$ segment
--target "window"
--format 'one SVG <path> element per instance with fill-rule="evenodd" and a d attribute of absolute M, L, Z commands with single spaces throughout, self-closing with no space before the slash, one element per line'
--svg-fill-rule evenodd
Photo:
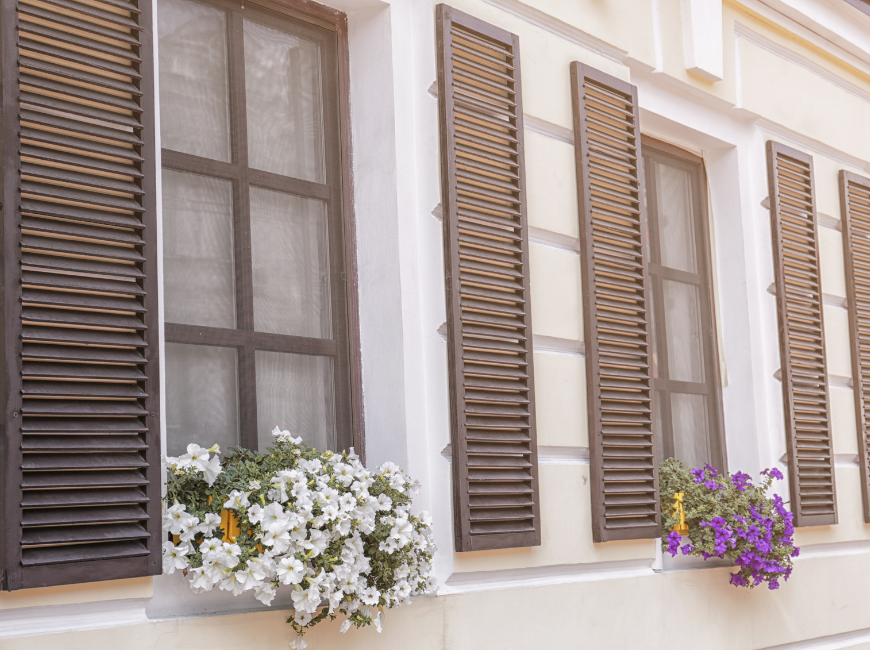
<path fill-rule="evenodd" d="M 643 151 L 648 219 L 649 272 L 651 289 L 653 346 L 652 365 L 656 420 L 662 458 L 675 457 L 694 467 L 709 463 L 724 470 L 726 464 L 712 287 L 703 160 L 662 143 L 652 143 L 644 139 Z"/>
<path fill-rule="evenodd" d="M 274 426 L 290 430 L 318 449 L 342 449 L 353 445 L 352 381 L 344 208 L 342 204 L 342 147 L 340 121 L 339 35 L 331 30 L 258 7 L 234 2 L 201 3 L 190 0 L 159 0 L 158 15 L 162 178 L 167 450 L 170 455 L 181 453 L 188 442 L 266 449 Z"/>

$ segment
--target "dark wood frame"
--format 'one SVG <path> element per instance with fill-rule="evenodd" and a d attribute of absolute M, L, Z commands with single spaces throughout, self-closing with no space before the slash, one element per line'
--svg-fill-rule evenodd
<path fill-rule="evenodd" d="M 528 298 L 530 292 L 527 207 L 525 199 L 524 144 L 522 100 L 518 36 L 444 4 L 436 6 L 436 39 L 437 43 L 441 164 L 446 307 L 447 311 L 449 394 L 451 421 L 454 526 L 455 550 L 459 552 L 535 546 L 541 544 L 541 527 L 535 416 L 531 310 Z M 527 363 L 529 453 L 534 525 L 534 531 L 472 535 L 469 486 L 467 425 L 468 415 L 465 387 L 460 271 L 460 241 L 458 221 L 458 195 L 456 179 L 456 155 L 455 100 L 452 86 L 453 64 L 451 53 L 451 24 L 458 24 L 488 39 L 507 45 L 513 53 L 515 65 L 512 82 L 515 105 L 513 123 L 516 130 L 520 232 L 523 294 L 526 307 L 518 319 L 522 321 L 526 335 L 524 355 Z"/>
<path fill-rule="evenodd" d="M 18 113 L 20 108 L 18 69 L 18 0 L 1 0 L 0 5 L 0 46 L 2 53 L 2 127 L 0 139 L 0 159 L 4 162 L 0 178 L 0 212 L 3 216 L 2 243 L 4 273 L 1 327 L 5 342 L 0 357 L 3 368 L 0 393 L 5 413 L 4 429 L 0 436 L 0 455 L 5 473 L 0 482 L 0 521 L 4 525 L 0 540 L 1 569 L 0 590 L 12 590 L 155 575 L 162 573 L 161 476 L 159 337 L 156 206 L 156 137 L 154 117 L 155 94 L 153 40 L 154 18 L 150 2 L 139 13 L 141 41 L 134 49 L 143 62 L 137 66 L 143 72 L 140 83 L 142 113 L 140 119 L 143 143 L 138 152 L 142 157 L 142 217 L 145 260 L 142 265 L 148 309 L 144 315 L 146 372 L 143 388 L 148 396 L 143 399 L 146 449 L 142 452 L 148 467 L 141 468 L 147 481 L 147 555 L 132 557 L 22 567 L 21 529 L 22 515 L 22 364 L 21 317 L 22 313 L 21 256 L 21 213 L 19 135 Z"/>
<path fill-rule="evenodd" d="M 346 15 L 310 1 L 264 1 L 253 3 L 237 0 L 203 0 L 227 12 L 227 34 L 232 162 L 215 161 L 162 148 L 162 168 L 200 174 L 232 182 L 236 317 L 236 330 L 174 323 L 165 323 L 166 342 L 227 347 L 237 350 L 239 397 L 240 445 L 251 448 L 258 447 L 255 359 L 255 350 L 326 356 L 334 358 L 336 447 L 344 449 L 354 445 L 364 462 L 365 447 L 363 426 L 357 283 L 350 147 L 347 24 Z M 326 180 L 321 184 L 248 168 L 247 162 L 247 125 L 244 84 L 243 20 L 247 16 L 320 43 Z M 249 188 L 253 186 L 324 201 L 327 206 L 330 278 L 333 338 L 327 340 L 254 331 Z"/>
<path fill-rule="evenodd" d="M 785 289 L 784 256 L 785 249 L 782 234 L 781 205 L 778 187 L 779 175 L 777 158 L 781 155 L 808 166 L 812 185 L 814 176 L 812 156 L 777 142 L 768 140 L 766 147 L 772 242 L 780 352 L 786 443 L 789 475 L 791 508 L 795 515 L 794 524 L 799 527 L 836 524 L 838 520 L 836 498 L 836 483 L 831 432 L 830 402 L 827 378 L 822 292 L 819 264 L 818 227 L 814 192 L 810 192 L 809 198 L 815 235 L 814 240 L 816 275 L 816 288 L 819 318 L 819 335 L 822 342 L 821 357 L 825 403 L 825 419 L 830 446 L 829 463 L 834 511 L 833 516 L 825 514 L 803 515 L 800 494 L 800 484 L 798 431 L 795 422 L 795 383 L 789 350 L 790 329 L 788 315 L 788 299 Z M 818 466 L 810 466 L 809 469 L 818 470 Z"/>
<path fill-rule="evenodd" d="M 839 175 L 839 185 L 844 255 L 852 362 L 853 392 L 856 414 L 856 425 L 864 521 L 870 524 L 870 438 L 870 425 L 867 414 L 870 385 L 867 381 L 866 367 L 870 361 L 870 355 L 860 338 L 861 325 L 858 314 L 859 306 L 867 304 L 870 285 L 867 278 L 866 264 L 862 264 L 861 272 L 857 274 L 855 269 L 854 235 L 852 217 L 852 200 L 849 189 L 851 185 L 860 186 L 863 191 L 870 192 L 870 179 L 841 169 Z"/>
<path fill-rule="evenodd" d="M 652 331 L 658 354 L 651 386 L 661 395 L 669 396 L 671 392 L 701 394 L 707 398 L 708 442 L 711 455 L 710 463 L 724 472 L 728 471 L 717 330 L 716 326 L 710 228 L 707 200 L 706 171 L 702 157 L 645 135 L 642 138 L 642 152 L 645 166 L 649 158 L 690 172 L 692 185 L 696 263 L 699 272 L 693 274 L 664 267 L 660 264 L 661 252 L 656 205 L 656 188 L 649 169 L 645 169 L 650 258 L 648 262 L 654 313 Z M 668 371 L 667 349 L 666 323 L 663 301 L 663 282 L 665 278 L 695 285 L 699 290 L 705 373 L 705 383 L 670 380 L 659 376 Z M 659 437 L 663 458 L 674 457 L 674 449 L 670 399 L 661 399 L 659 416 L 662 426 Z"/>
<path fill-rule="evenodd" d="M 638 392 L 650 400 L 648 433 L 651 456 L 648 460 L 652 479 L 647 489 L 636 491 L 657 502 L 652 508 L 652 521 L 624 527 L 609 527 L 606 501 L 608 480 L 605 474 L 605 436 L 602 413 L 601 358 L 598 345 L 599 333 L 596 297 L 596 263 L 592 253 L 595 234 L 591 217 L 593 204 L 591 170 L 588 163 L 590 146 L 587 130 L 587 111 L 584 99 L 584 86 L 586 79 L 630 98 L 634 115 L 626 130 L 631 129 L 636 161 L 642 151 L 637 87 L 585 64 L 576 61 L 571 63 L 571 81 L 578 201 L 578 217 L 580 221 L 582 294 L 584 313 L 584 338 L 586 345 L 587 407 L 589 426 L 591 514 L 593 539 L 596 543 L 616 540 L 657 538 L 660 534 L 661 520 L 658 505 L 658 473 L 659 453 L 655 427 L 655 405 L 652 399 L 651 361 L 638 371 L 647 373 L 644 379 L 638 382 Z M 633 201 L 638 205 L 637 211 L 640 237 L 638 248 L 639 256 L 645 260 L 648 231 L 646 206 L 642 196 L 645 187 L 643 160 L 636 164 L 636 187 L 625 191 L 634 195 Z M 635 470 L 640 459 L 607 459 L 607 469 L 613 474 L 619 469 Z M 647 263 L 641 263 L 639 274 L 644 293 L 644 309 L 648 309 L 650 280 Z M 647 325 L 644 341 L 647 349 L 651 349 L 652 337 Z M 644 426 L 638 426 L 638 433 L 645 433 Z"/>

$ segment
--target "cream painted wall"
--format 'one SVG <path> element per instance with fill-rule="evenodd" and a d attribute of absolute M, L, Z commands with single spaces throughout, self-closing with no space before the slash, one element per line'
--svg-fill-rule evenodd
<path fill-rule="evenodd" d="M 378 218 L 389 226 L 392 281 L 380 291 L 392 312 L 403 316 L 390 375 L 403 388 L 399 415 L 376 403 L 390 437 L 379 441 L 378 453 L 388 454 L 395 439 L 425 487 L 421 503 L 434 513 L 440 549 L 436 562 L 441 596 L 416 599 L 411 608 L 389 613 L 382 636 L 370 630 L 339 637 L 336 625 L 325 624 L 311 635 L 312 648 L 451 648 L 666 648 L 682 639 L 703 639 L 705 648 L 750 650 L 803 641 L 802 649 L 830 647 L 870 648 L 870 615 L 864 594 L 870 579 L 870 526 L 863 524 L 853 392 L 843 380 L 852 376 L 845 308 L 828 303 L 824 310 L 831 388 L 839 525 L 799 530 L 797 540 L 805 548 L 792 579 L 777 592 L 729 588 L 726 568 L 662 571 L 654 540 L 594 544 L 591 538 L 587 419 L 576 189 L 568 65 L 576 59 L 641 86 L 642 131 L 703 153 L 709 164 L 725 363 L 742 385 L 726 388 L 727 421 L 753 425 L 726 431 L 733 453 L 751 471 L 776 464 L 784 449 L 775 318 L 769 288 L 772 278 L 767 212 L 759 205 L 767 192 L 763 140 L 773 137 L 814 156 L 818 211 L 827 217 L 819 230 L 823 288 L 829 303 L 846 297 L 836 173 L 841 169 L 870 171 L 870 77 L 786 20 L 778 21 L 756 0 L 726 0 L 723 9 L 724 80 L 712 83 L 686 72 L 679 0 L 456 0 L 452 5 L 519 35 L 521 44 L 529 221 L 534 241 L 530 247 L 543 543 L 536 548 L 453 554 L 449 459 L 442 453 L 448 441 L 446 344 L 437 331 L 444 319 L 440 225 L 432 215 L 438 201 L 436 101 L 429 92 L 435 79 L 433 8 L 424 0 L 334 0 L 368 36 L 367 63 L 351 58 L 352 75 L 385 65 L 388 72 L 376 78 L 384 93 L 354 103 L 353 120 L 365 120 L 359 111 L 380 101 L 393 102 L 392 110 L 376 127 L 389 135 L 377 160 L 398 192 L 387 201 L 376 195 L 356 217 L 370 228 L 360 246 L 379 278 L 375 247 Z M 148 601 L 153 592 L 150 578 L 0 594 L 0 646 L 5 650 L 152 648 L 285 648 L 290 636 L 283 611 L 145 622 L 115 627 L 111 613 L 100 614 L 100 603 Z M 100 628 L 48 635 L 79 625 Z M 33 626 L 16 623 L 18 610 Z"/>

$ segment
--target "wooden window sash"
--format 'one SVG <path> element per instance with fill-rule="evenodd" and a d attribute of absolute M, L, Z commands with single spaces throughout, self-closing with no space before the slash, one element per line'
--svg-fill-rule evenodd
<path fill-rule="evenodd" d="M 571 66 L 575 147 L 580 227 L 590 451 L 593 541 L 654 538 L 659 535 L 658 464 L 651 369 L 652 337 L 649 326 L 649 301 L 650 281 L 646 255 L 647 219 L 643 193 L 644 179 L 636 86 L 574 61 Z M 621 336 L 633 339 L 626 348 Z"/>
<path fill-rule="evenodd" d="M 239 416 L 240 445 L 256 450 L 258 438 L 255 351 L 267 351 L 328 357 L 334 362 L 336 448 L 354 448 L 365 458 L 358 323 L 356 258 L 350 242 L 355 241 L 350 183 L 350 136 L 348 128 L 347 27 L 345 14 L 295 2 L 268 2 L 246 3 L 236 0 L 203 0 L 227 13 L 228 77 L 232 162 L 219 161 L 162 148 L 162 169 L 199 174 L 233 182 L 233 236 L 235 272 L 236 329 L 167 322 L 165 328 L 167 342 L 234 348 L 238 356 Z M 248 159 L 243 24 L 246 17 L 301 35 L 321 44 L 326 182 L 319 183 L 249 168 Z M 260 332 L 254 329 L 254 319 L 249 187 L 261 188 L 324 201 L 327 205 L 330 288 L 333 336 L 329 339 Z"/>
<path fill-rule="evenodd" d="M 535 420 L 532 332 L 529 293 L 529 263 L 523 151 L 523 120 L 518 37 L 443 4 L 437 6 L 438 80 L 441 135 L 441 166 L 453 470 L 454 528 L 457 552 L 539 545 L 541 536 Z"/>
<path fill-rule="evenodd" d="M 840 197 L 845 268 L 852 360 L 853 392 L 855 401 L 859 466 L 861 471 L 861 483 L 864 521 L 870 524 L 870 405 L 868 401 L 870 395 L 870 325 L 867 321 L 870 310 L 870 230 L 870 179 L 841 169 L 839 176 Z"/>
<path fill-rule="evenodd" d="M 642 142 L 644 161 L 651 160 L 678 167 L 688 172 L 692 179 L 693 210 L 695 233 L 694 242 L 697 270 L 694 274 L 656 264 L 661 258 L 657 213 L 656 206 L 656 190 L 653 182 L 647 182 L 647 203 L 648 207 L 651 257 L 648 265 L 656 312 L 653 334 L 656 344 L 659 369 L 667 368 L 667 344 L 664 331 L 665 321 L 662 280 L 673 280 L 692 284 L 698 288 L 703 344 L 704 382 L 684 382 L 661 377 L 661 372 L 651 380 L 654 391 L 663 391 L 668 399 L 663 401 L 660 419 L 665 430 L 660 432 L 662 453 L 665 458 L 674 456 L 674 440 L 670 425 L 670 407 L 668 403 L 671 392 L 704 395 L 707 399 L 708 440 L 711 456 L 708 462 L 727 473 L 727 458 L 715 313 L 710 229 L 707 206 L 706 172 L 702 158 L 672 145 L 644 136 Z"/>
<path fill-rule="evenodd" d="M 769 192 L 777 313 L 779 329 L 781 368 L 791 504 L 796 526 L 828 525 L 837 523 L 835 477 L 825 345 L 822 293 L 813 178 L 813 162 L 811 156 L 780 143 L 767 141 L 767 154 Z"/>

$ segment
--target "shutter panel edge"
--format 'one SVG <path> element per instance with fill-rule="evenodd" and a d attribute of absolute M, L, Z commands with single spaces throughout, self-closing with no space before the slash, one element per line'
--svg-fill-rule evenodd
<path fill-rule="evenodd" d="M 655 426 L 653 391 L 651 381 L 651 368 L 640 371 L 639 392 L 646 392 L 650 401 L 648 430 L 638 429 L 639 437 L 649 439 L 640 445 L 647 450 L 647 467 L 650 477 L 639 481 L 624 477 L 608 478 L 605 473 L 604 436 L 602 414 L 600 358 L 598 347 L 592 343 L 598 341 L 598 311 L 595 296 L 596 265 L 593 253 L 593 225 L 590 219 L 592 178 L 588 162 L 590 138 L 586 129 L 587 111 L 584 86 L 587 80 L 626 98 L 622 103 L 631 105 L 631 133 L 626 136 L 633 144 L 635 151 L 634 173 L 637 180 L 636 197 L 627 199 L 637 204 L 638 242 L 636 247 L 641 250 L 634 256 L 640 260 L 643 302 L 648 303 L 651 289 L 646 258 L 647 225 L 644 198 L 644 179 L 637 87 L 575 60 L 571 65 L 571 76 L 579 218 L 580 222 L 582 285 L 584 308 L 584 334 L 586 343 L 587 405 L 589 423 L 590 483 L 593 539 L 596 543 L 616 540 L 657 538 L 660 534 L 661 524 L 658 494 L 658 453 Z M 619 505 L 611 504 L 609 512 L 606 497 L 608 485 L 622 482 L 623 489 L 636 496 L 628 501 L 622 512 Z M 648 321 L 638 327 L 649 351 L 653 343 Z M 607 460 L 609 470 L 620 470 L 619 458 Z M 619 525 L 619 514 L 626 512 L 624 520 L 637 516 L 639 520 Z M 631 491 L 630 483 L 641 483 L 639 491 Z M 632 463 L 621 463 L 628 472 L 635 469 Z"/>
<path fill-rule="evenodd" d="M 455 550 L 459 552 L 536 546 L 541 544 L 541 529 L 535 420 L 532 336 L 529 291 L 529 251 L 523 154 L 523 120 L 519 58 L 519 41 L 517 36 L 444 4 L 436 6 L 442 206 L 447 316 L 449 393 L 451 416 L 451 425 Z M 514 132 L 516 166 L 513 221 L 504 220 L 502 227 L 512 230 L 518 257 L 514 265 L 522 268 L 518 297 L 526 307 L 517 318 L 526 335 L 513 343 L 526 365 L 526 378 L 518 379 L 520 392 L 527 394 L 525 440 L 515 433 L 520 448 L 514 458 L 526 458 L 527 474 L 523 480 L 512 478 L 519 491 L 501 494 L 502 500 L 519 499 L 518 494 L 527 494 L 523 507 L 514 509 L 527 513 L 511 532 L 509 524 L 493 522 L 494 532 L 484 532 L 480 525 L 474 530 L 469 473 L 468 407 L 463 358 L 463 339 L 474 327 L 463 328 L 460 275 L 459 196 L 457 183 L 456 110 L 454 86 L 453 27 L 458 27 L 483 46 L 501 47 L 510 52 L 514 65 L 503 68 L 502 75 L 512 77 L 503 87 L 513 98 L 513 106 L 501 111 L 501 119 L 496 112 L 478 111 L 480 121 L 505 120 L 496 125 Z M 473 103 L 466 102 L 465 114 L 476 111 Z M 498 500 L 497 485 L 489 498 Z M 478 496 L 484 504 L 487 498 L 482 491 Z M 475 208 L 467 208 L 464 214 L 468 225 L 468 212 Z M 510 424 L 503 424 L 505 430 L 510 431 Z M 489 217 L 495 222 L 501 217 Z"/>
<path fill-rule="evenodd" d="M 786 441 L 790 490 L 791 508 L 794 515 L 794 526 L 799 527 L 836 524 L 838 520 L 829 393 L 827 374 L 823 309 L 819 259 L 818 228 L 816 211 L 812 156 L 769 139 L 766 146 L 770 211 L 780 353 Z M 830 512 L 811 514 L 802 512 L 811 505 L 803 503 L 801 496 L 802 480 L 801 476 L 802 470 L 797 428 L 795 424 L 795 400 L 794 377 L 789 346 L 790 329 L 787 316 L 789 304 L 785 288 L 784 259 L 785 253 L 782 230 L 782 203 L 779 188 L 779 167 L 781 158 L 792 159 L 790 164 L 807 168 L 807 184 L 804 194 L 809 198 L 804 200 L 812 219 L 813 259 L 817 278 L 814 289 L 817 294 L 815 301 L 819 317 L 818 336 L 821 342 L 821 365 L 825 404 L 826 441 L 828 448 L 827 467 L 816 465 L 817 471 L 819 467 L 830 476 Z"/>
<path fill-rule="evenodd" d="M 855 267 L 855 253 L 852 243 L 855 236 L 852 214 L 853 210 L 852 191 L 854 187 L 870 196 L 870 179 L 844 170 L 839 171 L 840 204 L 844 254 L 853 378 L 853 392 L 855 403 L 858 444 L 858 454 L 861 477 L 861 485 L 864 521 L 870 524 L 870 439 L 870 419 L 865 413 L 865 404 L 870 395 L 870 372 L 862 372 L 862 365 L 870 365 L 870 351 L 862 355 L 858 309 L 860 302 L 870 306 L 870 300 L 866 299 L 859 300 Z M 870 225 L 870 205 L 862 209 L 865 224 Z M 870 293 L 870 279 L 864 281 L 864 293 Z"/>

